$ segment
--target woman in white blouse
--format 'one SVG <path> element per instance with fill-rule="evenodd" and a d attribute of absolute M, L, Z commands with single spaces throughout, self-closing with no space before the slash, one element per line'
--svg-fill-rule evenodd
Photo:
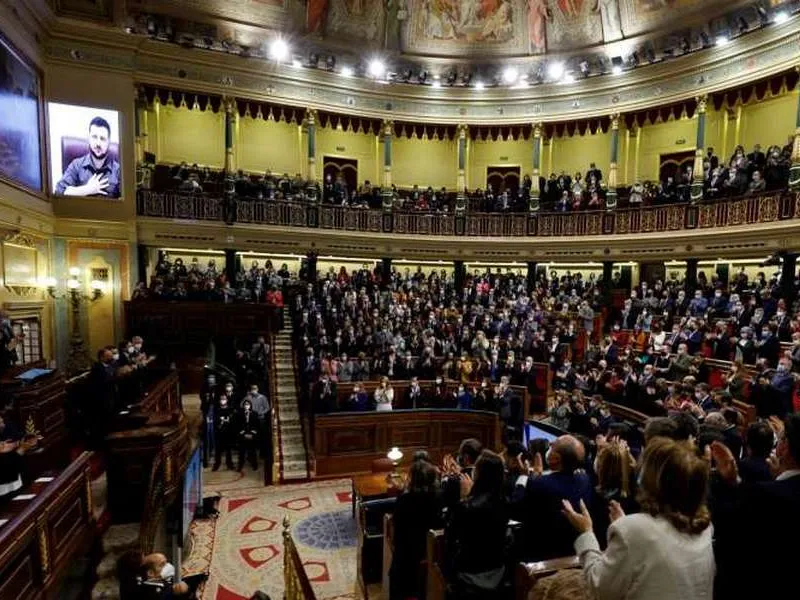
<path fill-rule="evenodd" d="M 389 377 L 383 376 L 380 381 L 379 386 L 375 389 L 374 398 L 376 407 L 376 411 L 391 411 L 394 394 L 393 389 L 389 384 Z"/>
<path fill-rule="evenodd" d="M 564 501 L 564 514 L 580 534 L 575 545 L 591 595 L 597 600 L 712 600 L 715 564 L 712 546 L 713 529 L 706 503 L 709 469 L 708 463 L 697 455 L 692 444 L 659 437 L 652 440 L 643 453 L 639 497 L 642 513 L 625 516 L 618 503 L 612 502 L 610 509 L 611 525 L 608 530 L 608 547 L 602 553 L 592 530 L 592 521 L 586 506 L 581 501 L 581 513 L 576 512 L 568 501 Z"/>

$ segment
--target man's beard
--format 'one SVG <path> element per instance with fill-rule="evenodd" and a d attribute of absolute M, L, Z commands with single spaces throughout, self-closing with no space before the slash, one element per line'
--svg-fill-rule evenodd
<path fill-rule="evenodd" d="M 101 154 L 97 153 L 94 148 L 90 148 L 90 151 L 93 157 L 94 158 L 99 161 L 104 161 L 106 158 L 108 154 L 107 150 Z"/>

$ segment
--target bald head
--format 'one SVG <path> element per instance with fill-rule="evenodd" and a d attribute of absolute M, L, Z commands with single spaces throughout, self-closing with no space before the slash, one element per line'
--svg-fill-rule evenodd
<path fill-rule="evenodd" d="M 548 457 L 548 466 L 553 471 L 559 471 L 572 474 L 579 467 L 583 460 L 585 455 L 585 451 L 583 446 L 578 439 L 570 435 L 559 436 L 552 445 Z"/>

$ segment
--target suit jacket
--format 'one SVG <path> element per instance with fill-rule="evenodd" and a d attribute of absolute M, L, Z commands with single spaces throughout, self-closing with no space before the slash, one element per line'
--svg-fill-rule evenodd
<path fill-rule="evenodd" d="M 573 555 L 573 543 L 578 535 L 561 512 L 563 499 L 568 499 L 576 510 L 580 510 L 580 500 L 584 500 L 587 506 L 591 505 L 592 488 L 588 476 L 583 473 L 568 474 L 561 472 L 555 472 L 534 478 L 528 478 L 524 485 L 517 485 L 512 496 L 512 516 L 523 523 L 523 542 L 522 553 L 525 559 L 537 561 Z"/>
<path fill-rule="evenodd" d="M 603 553 L 593 532 L 583 533 L 575 542 L 574 546 L 582 565 L 587 585 L 590 590 L 589 596 L 602 600 L 622 598 L 633 600 L 711 599 L 714 585 L 715 563 L 712 545 L 713 527 L 709 527 L 699 534 L 691 536 L 679 532 L 665 519 L 641 513 L 622 517 L 608 528 L 608 547 Z M 762 578 L 753 576 L 754 580 L 761 582 Z"/>

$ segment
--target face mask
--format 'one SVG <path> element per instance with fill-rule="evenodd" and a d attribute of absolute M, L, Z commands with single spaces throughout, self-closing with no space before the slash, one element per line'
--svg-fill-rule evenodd
<path fill-rule="evenodd" d="M 251 390 L 250 393 L 251 396 L 256 396 L 258 395 L 258 391 L 257 389 L 255 390 Z"/>
<path fill-rule="evenodd" d="M 132 354 L 134 351 L 134 347 L 132 346 L 128 346 L 127 348 L 127 352 L 128 354 Z"/>
<path fill-rule="evenodd" d="M 141 350 L 142 346 L 142 344 L 135 344 L 134 347 L 136 351 L 137 351 Z"/>
<path fill-rule="evenodd" d="M 437 384 L 441 384 L 442 383 L 442 379 L 441 378 L 437 378 L 436 381 Z"/>
<path fill-rule="evenodd" d="M 781 372 L 783 372 L 787 371 L 787 368 L 785 364 L 778 364 L 777 370 Z"/>
<path fill-rule="evenodd" d="M 162 567 L 160 575 L 162 579 L 167 580 L 175 578 L 175 568 L 173 564 L 168 562 Z"/>
<path fill-rule="evenodd" d="M 228 386 L 226 386 L 225 390 L 228 394 L 232 393 L 233 389 L 232 387 Z"/>
<path fill-rule="evenodd" d="M 120 356 L 119 353 L 113 353 L 112 356 L 112 360 L 117 361 L 118 361 Z"/>

